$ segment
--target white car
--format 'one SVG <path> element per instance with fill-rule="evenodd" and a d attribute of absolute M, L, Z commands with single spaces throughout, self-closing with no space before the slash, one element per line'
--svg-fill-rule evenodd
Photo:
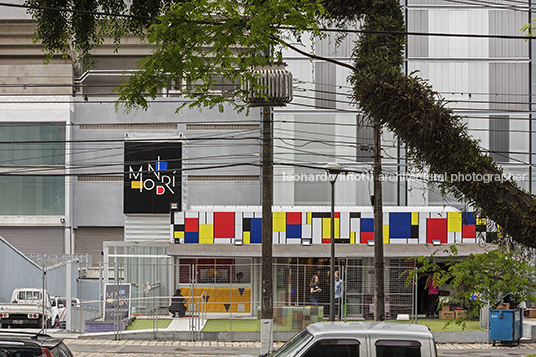
<path fill-rule="evenodd" d="M 66 301 L 67 300 L 65 297 L 61 297 L 55 296 L 50 299 L 50 301 L 52 320 L 51 318 L 53 328 L 65 328 Z M 71 306 L 76 307 L 80 307 L 80 300 L 76 298 L 72 298 Z"/>
<path fill-rule="evenodd" d="M 268 355 L 272 357 L 394 357 L 398 356 L 411 357 L 437 357 L 436 343 L 432 334 L 427 326 L 414 324 L 388 322 L 320 322 L 309 325 L 280 348 Z"/>

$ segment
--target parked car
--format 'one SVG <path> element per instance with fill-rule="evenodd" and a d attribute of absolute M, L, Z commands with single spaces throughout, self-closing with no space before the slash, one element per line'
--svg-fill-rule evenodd
<path fill-rule="evenodd" d="M 9 303 L 0 302 L 0 324 L 3 328 L 18 327 L 25 327 L 42 328 L 45 323 L 47 327 L 51 325 L 51 311 L 49 295 L 47 291 L 39 288 L 15 288 L 12 293 L 11 299 Z"/>
<path fill-rule="evenodd" d="M 64 297 L 55 296 L 50 299 L 51 313 L 52 318 L 51 319 L 53 328 L 65 328 L 66 320 L 65 321 L 66 307 L 66 303 L 67 299 Z M 76 298 L 71 298 L 71 307 L 80 307 L 80 300 Z"/>
<path fill-rule="evenodd" d="M 414 324 L 378 322 L 320 322 L 309 325 L 280 348 L 268 355 L 272 357 L 394 357 L 398 356 L 411 357 L 437 357 L 436 343 L 432 334 L 427 326 Z"/>
<path fill-rule="evenodd" d="M 62 339 L 53 337 L 49 335 L 44 334 L 19 331 L 2 331 L 0 334 L 0 356 L 13 357 L 23 356 L 24 357 L 73 357 L 72 353 L 64 343 Z"/>

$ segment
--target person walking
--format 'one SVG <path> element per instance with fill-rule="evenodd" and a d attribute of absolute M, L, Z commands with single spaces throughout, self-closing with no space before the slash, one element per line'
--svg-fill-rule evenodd
<path fill-rule="evenodd" d="M 318 285 L 319 283 L 319 279 L 317 275 L 313 275 L 313 276 L 310 283 L 310 300 L 313 304 L 314 306 L 318 306 L 318 301 L 319 295 L 322 290 Z"/>
<path fill-rule="evenodd" d="M 435 280 L 432 275 L 428 280 L 428 288 L 429 302 L 427 312 L 427 317 L 434 317 L 437 311 L 437 303 L 439 292 L 439 288 L 436 284 Z"/>
<path fill-rule="evenodd" d="M 340 276 L 339 271 L 335 271 L 334 275 L 335 283 L 335 289 L 334 296 L 336 304 L 336 315 L 339 321 L 341 321 L 342 311 L 342 300 L 344 289 L 343 281 L 340 278 Z"/>

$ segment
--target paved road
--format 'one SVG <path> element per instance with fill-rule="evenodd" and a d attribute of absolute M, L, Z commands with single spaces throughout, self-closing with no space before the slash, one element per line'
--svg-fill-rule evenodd
<path fill-rule="evenodd" d="M 195 342 L 179 341 L 121 340 L 123 341 L 88 339 L 66 339 L 65 341 L 76 357 L 114 357 L 117 353 L 118 357 L 125 357 L 132 355 L 138 357 L 170 357 L 170 354 L 175 356 L 196 357 L 235 356 L 258 356 L 260 351 L 260 342 L 244 342 L 200 341 Z M 518 347 L 501 346 L 493 347 L 488 344 L 438 344 L 438 352 L 440 357 L 457 356 L 493 357 L 520 356 L 536 353 L 536 344 L 523 343 Z M 282 343 L 275 343 L 274 347 L 279 347 Z"/>

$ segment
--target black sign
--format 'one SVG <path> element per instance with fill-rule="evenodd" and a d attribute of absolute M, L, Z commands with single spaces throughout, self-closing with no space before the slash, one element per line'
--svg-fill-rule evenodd
<path fill-rule="evenodd" d="M 124 149 L 124 213 L 170 213 L 170 202 L 177 202 L 181 208 L 181 192 L 182 188 L 181 181 L 182 147 L 180 142 L 125 142 Z"/>
<path fill-rule="evenodd" d="M 105 284 L 105 298 L 104 321 L 121 321 L 130 318 L 130 310 L 131 284 Z"/>

